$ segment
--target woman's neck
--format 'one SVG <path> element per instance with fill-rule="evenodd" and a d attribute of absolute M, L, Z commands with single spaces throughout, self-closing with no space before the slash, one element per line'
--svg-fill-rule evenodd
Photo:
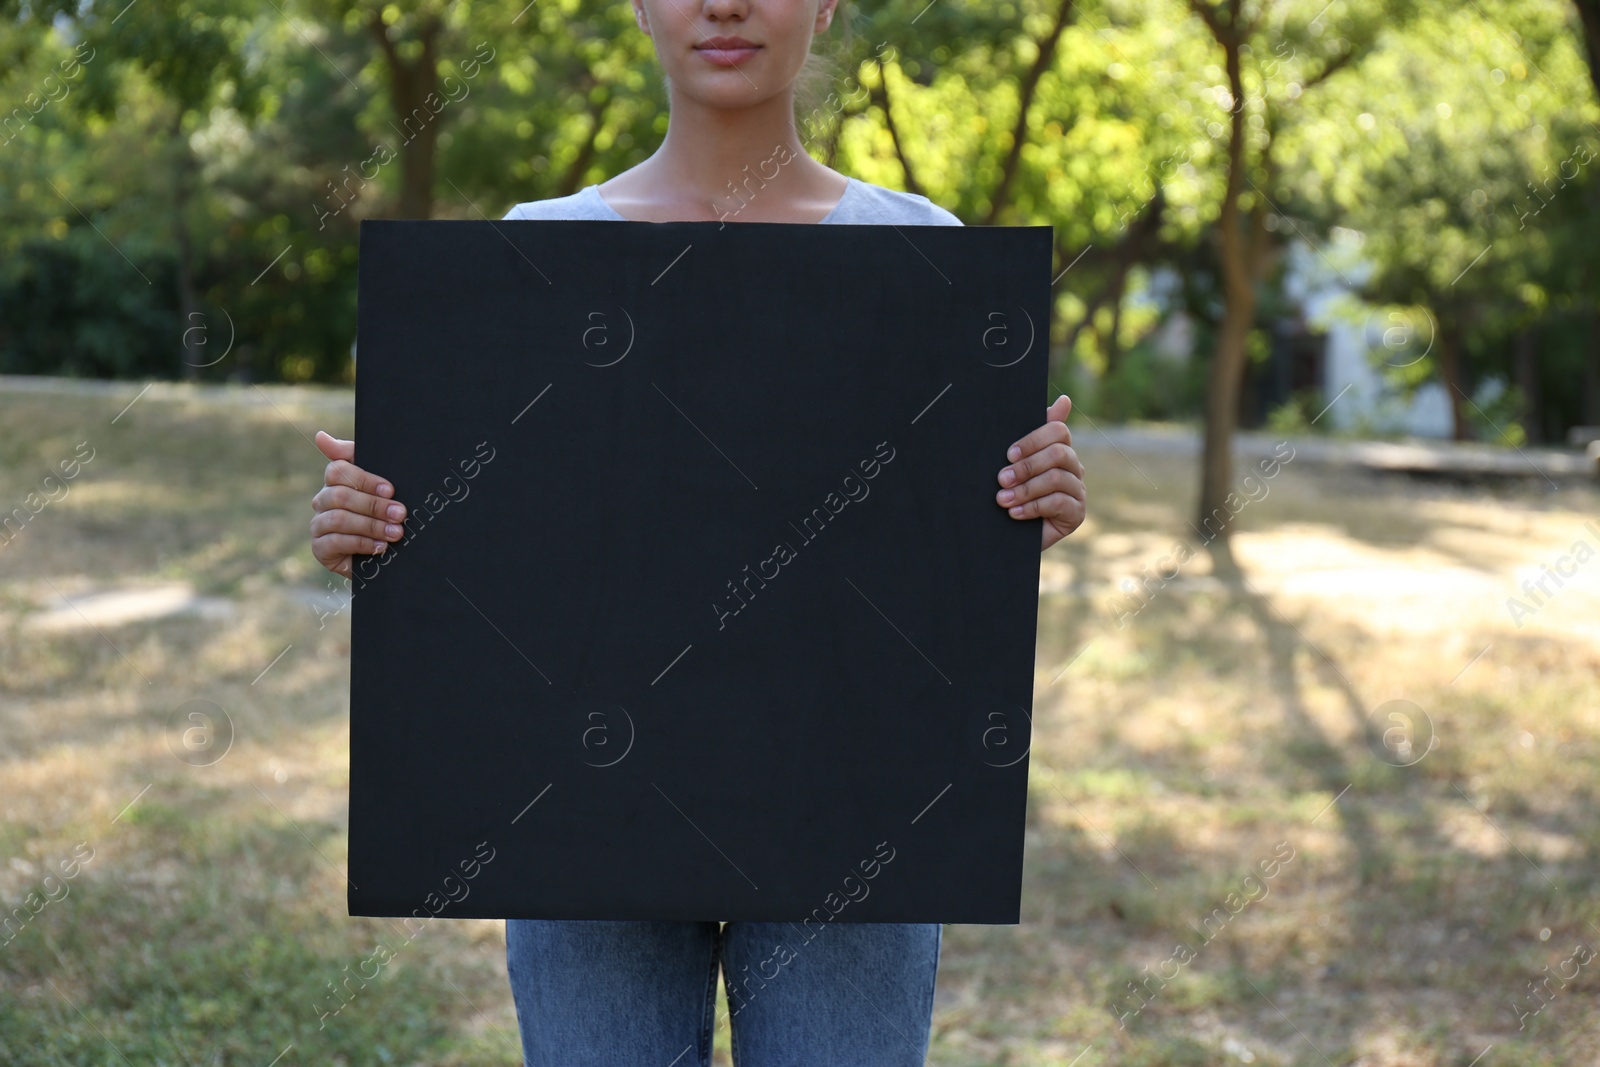
<path fill-rule="evenodd" d="M 661 146 L 648 160 L 601 185 L 607 202 L 628 217 L 653 221 L 729 218 L 737 214 L 739 221 L 815 221 L 829 213 L 842 197 L 847 180 L 809 157 L 797 133 L 789 93 L 783 93 L 750 107 L 735 109 L 716 108 L 674 96 L 668 130 Z"/>

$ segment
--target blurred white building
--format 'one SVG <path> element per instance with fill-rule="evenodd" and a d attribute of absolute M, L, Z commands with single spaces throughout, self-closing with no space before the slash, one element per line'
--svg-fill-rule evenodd
<path fill-rule="evenodd" d="M 1297 239 L 1286 248 L 1285 292 L 1302 308 L 1305 323 L 1323 338 L 1321 386 L 1330 406 L 1324 416 L 1335 429 L 1449 439 L 1452 433 L 1451 410 L 1446 387 L 1435 379 L 1410 390 L 1386 382 L 1386 373 L 1416 364 L 1431 353 L 1435 335 L 1434 324 L 1425 311 L 1401 311 L 1367 305 L 1354 293 L 1372 271 L 1358 256 L 1359 238 L 1353 234 L 1336 236 L 1334 244 L 1317 248 Z"/>
<path fill-rule="evenodd" d="M 1396 372 L 1418 363 L 1432 352 L 1434 326 L 1426 311 L 1402 311 L 1365 304 L 1356 293 L 1372 269 L 1360 256 L 1360 235 L 1340 230 L 1328 244 L 1315 247 L 1298 237 L 1285 247 L 1284 290 L 1297 312 L 1270 327 L 1272 346 L 1269 359 L 1248 369 L 1240 413 L 1245 424 L 1257 424 L 1298 392 L 1319 391 L 1326 409 L 1318 418 L 1319 428 L 1378 435 L 1400 435 L 1448 439 L 1452 436 L 1451 411 L 1445 387 L 1435 379 L 1408 389 Z M 1188 359 L 1195 343 L 1193 324 L 1181 309 L 1165 317 L 1147 342 L 1157 353 L 1179 362 Z M 1153 273 L 1147 289 L 1135 298 L 1171 308 L 1179 288 L 1176 276 L 1166 269 Z M 1488 381 L 1478 389 L 1480 403 L 1505 389 L 1504 382 Z"/>

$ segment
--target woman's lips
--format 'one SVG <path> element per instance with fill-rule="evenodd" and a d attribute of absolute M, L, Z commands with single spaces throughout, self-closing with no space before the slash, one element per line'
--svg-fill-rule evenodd
<path fill-rule="evenodd" d="M 696 49 L 697 53 L 714 65 L 731 67 L 741 64 L 754 56 L 760 46 L 717 47 L 703 46 Z"/>

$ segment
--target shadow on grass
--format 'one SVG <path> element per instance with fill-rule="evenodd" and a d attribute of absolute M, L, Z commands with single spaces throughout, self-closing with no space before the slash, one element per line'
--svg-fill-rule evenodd
<path fill-rule="evenodd" d="M 1577 942 L 1600 946 L 1593 892 L 1600 883 L 1600 833 L 1584 708 L 1594 706 L 1582 648 L 1542 639 L 1503 638 L 1496 659 L 1547 672 L 1550 693 L 1525 684 L 1450 688 L 1434 670 L 1393 674 L 1427 649 L 1380 648 L 1360 625 L 1285 613 L 1240 579 L 1215 592 L 1158 598 L 1133 626 L 1064 676 L 1108 706 L 1051 697 L 1051 678 L 1107 625 L 1075 594 L 1041 597 L 1038 699 L 1044 716 L 1064 712 L 1072 721 L 1067 748 L 1046 730 L 1036 751 L 1023 927 L 952 930 L 949 979 L 934 1062 L 946 1065 L 1012 1062 L 1148 1065 L 1235 1062 L 1332 1067 L 1372 1062 L 1464 1067 L 1493 1045 L 1478 1067 L 1513 1062 L 1544 1067 L 1593 1060 L 1595 975 L 1555 980 Z M 1290 841 L 1299 854 L 1267 900 L 1247 907 L 1213 937 L 1198 928 L 1276 839 Z M 1541 722 L 1573 739 L 1539 763 L 1549 780 L 1525 780 L 1503 757 L 1506 725 Z M 1422 704 L 1445 735 L 1433 749 L 1419 729 L 1414 752 L 1395 751 L 1382 702 L 1398 694 Z M 1192 963 L 1177 969 L 1163 963 L 1177 940 L 1199 949 Z M 1216 744 L 1237 776 L 1203 774 Z M 1541 854 L 1530 842 L 1543 833 L 1556 851 Z M 1542 999 L 1528 984 L 1553 979 Z M 1121 1025 L 1111 1006 L 1135 1011 Z M 1042 816 L 1053 806 L 1069 826 Z"/>
<path fill-rule="evenodd" d="M 1435 984 L 1443 925 L 1457 926 L 1447 953 L 1459 969 L 1476 969 L 1481 979 L 1499 986 L 1498 994 L 1481 989 L 1483 1007 L 1496 1006 L 1477 1020 L 1479 1032 L 1517 1035 L 1539 1011 L 1540 999 L 1527 996 L 1514 963 L 1509 966 L 1511 916 L 1560 914 L 1583 893 L 1579 883 L 1592 886 L 1596 875 L 1593 852 L 1558 870 L 1545 870 L 1504 837 L 1508 850 L 1496 859 L 1465 853 L 1437 822 L 1438 802 L 1468 804 L 1489 820 L 1457 782 L 1466 776 L 1457 758 L 1441 757 L 1424 766 L 1436 745 L 1431 720 L 1405 724 L 1415 749 L 1396 748 L 1390 719 L 1360 693 L 1340 664 L 1311 641 L 1303 629 L 1255 591 L 1238 571 L 1222 571 L 1232 602 L 1250 616 L 1261 636 L 1268 678 L 1280 710 L 1284 732 L 1278 769 L 1287 790 L 1304 790 L 1307 780 L 1336 800 L 1312 822 L 1331 816 L 1354 855 L 1354 887 L 1346 899 L 1344 925 L 1357 933 L 1352 952 L 1322 973 L 1343 978 L 1345 1000 L 1353 993 L 1380 1011 L 1390 1002 L 1383 994 L 1399 989 L 1415 993 Z M 1325 1010 L 1327 997 L 1313 984 L 1311 1003 L 1306 1003 L 1306 984 L 1281 966 L 1261 975 L 1239 975 L 1278 1018 L 1278 1037 L 1288 1046 L 1297 1040 L 1308 1046 L 1295 1062 L 1354 1062 L 1360 1036 L 1367 1030 L 1367 1011 Z M 1295 659 L 1302 646 L 1309 651 L 1317 680 L 1337 693 L 1366 752 L 1333 743 L 1309 713 Z M 1524 1043 L 1512 1035 L 1524 1063 L 1564 1062 L 1563 1029 L 1570 1031 L 1573 1019 L 1563 1028 L 1535 1026 Z M 1462 1037 L 1418 1010 L 1420 1027 L 1439 1049 Z M 1279 988 L 1296 997 L 1301 1025 L 1315 1025 L 1321 1042 L 1314 1045 L 1300 1024 L 1271 997 Z M 1368 961 L 1386 956 L 1386 966 L 1375 968 Z"/>

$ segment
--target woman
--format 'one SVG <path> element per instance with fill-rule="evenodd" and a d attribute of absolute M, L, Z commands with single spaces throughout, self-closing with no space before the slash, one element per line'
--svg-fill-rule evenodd
<path fill-rule="evenodd" d="M 507 920 L 507 964 L 528 1067 L 600 1064 L 634 1067 L 703 1067 L 710 1063 L 717 973 L 727 974 L 734 1058 L 741 1067 L 922 1064 L 926 1055 L 941 934 L 939 924 L 831 924 L 824 935 L 802 945 L 789 923 L 598 922 Z M 726 220 L 777 223 L 960 225 L 959 219 L 925 199 L 845 177 L 810 158 L 799 139 L 794 113 L 797 80 L 809 74 L 811 38 L 829 27 L 838 0 L 632 0 L 638 26 L 653 39 L 670 91 L 670 126 L 661 146 L 650 158 L 615 178 L 567 197 L 515 205 L 506 219 L 601 219 L 654 222 Z M 313 554 L 327 569 L 349 578 L 354 555 L 378 553 L 402 537 L 406 509 L 385 480 L 353 465 L 354 444 L 319 432 L 316 443 L 330 460 L 311 524 Z M 997 477 L 996 503 L 1018 520 L 1044 518 L 1041 551 L 1075 530 L 1085 518 L 1084 472 L 1064 422 L 1072 403 L 1063 395 L 1047 411 L 1047 422 L 1011 446 Z M 764 160 L 779 164 L 777 175 L 749 184 L 749 169 Z M 750 979 L 757 962 L 781 961 L 776 974 Z"/>

